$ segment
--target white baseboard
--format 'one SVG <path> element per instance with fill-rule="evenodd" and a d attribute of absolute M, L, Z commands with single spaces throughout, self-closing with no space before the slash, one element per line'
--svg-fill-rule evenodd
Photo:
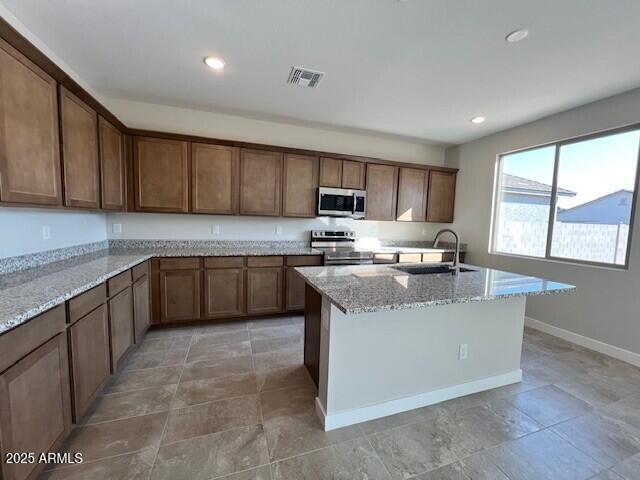
<path fill-rule="evenodd" d="M 636 366 L 640 367 L 640 354 L 636 353 L 572 332 L 540 321 L 530 317 L 525 317 L 525 326 L 563 339 L 581 346 L 626 362 Z"/>
<path fill-rule="evenodd" d="M 444 388 L 378 404 L 338 413 L 327 415 L 320 400 L 316 396 L 316 413 L 326 431 L 328 431 L 355 424 L 423 407 L 451 399 L 519 382 L 522 378 L 522 371 L 518 369 L 507 373 Z"/>

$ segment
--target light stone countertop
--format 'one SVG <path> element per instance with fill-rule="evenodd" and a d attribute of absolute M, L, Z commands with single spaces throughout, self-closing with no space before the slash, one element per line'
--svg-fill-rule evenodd
<path fill-rule="evenodd" d="M 575 286 L 530 276 L 469 265 L 462 266 L 476 271 L 471 272 L 461 272 L 457 275 L 445 274 L 412 275 L 398 270 L 391 265 L 362 265 L 358 266 L 299 267 L 295 268 L 315 290 L 324 295 L 339 309 L 346 314 L 420 308 L 459 303 L 467 303 L 493 300 L 510 297 L 540 295 L 573 291 Z M 402 264 L 401 267 L 413 266 L 425 266 L 425 264 Z"/>

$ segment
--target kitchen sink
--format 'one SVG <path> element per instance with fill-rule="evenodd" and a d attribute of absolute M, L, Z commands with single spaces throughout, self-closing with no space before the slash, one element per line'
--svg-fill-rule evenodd
<path fill-rule="evenodd" d="M 396 270 L 413 275 L 434 274 L 440 274 L 453 273 L 454 269 L 448 265 L 441 265 L 437 266 L 403 266 L 391 267 Z M 477 270 L 475 270 L 463 267 L 458 268 L 459 273 L 468 272 L 473 272 Z"/>

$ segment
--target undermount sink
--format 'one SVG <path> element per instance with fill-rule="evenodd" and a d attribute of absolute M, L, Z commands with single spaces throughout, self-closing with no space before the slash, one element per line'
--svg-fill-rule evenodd
<path fill-rule="evenodd" d="M 399 271 L 413 275 L 453 273 L 455 269 L 448 265 L 441 265 L 437 266 L 403 266 L 391 267 Z M 459 273 L 468 272 L 473 272 L 477 270 L 461 267 L 458 270 Z"/>

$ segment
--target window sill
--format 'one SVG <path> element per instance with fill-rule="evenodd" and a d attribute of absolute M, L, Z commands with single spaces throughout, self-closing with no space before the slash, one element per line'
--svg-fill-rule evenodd
<path fill-rule="evenodd" d="M 567 260 L 555 258 L 537 257 L 517 254 L 488 251 L 489 255 L 494 256 L 512 258 L 522 260 L 537 261 L 547 263 L 552 263 L 580 267 L 586 267 L 619 272 L 622 271 L 629 271 L 629 267 L 624 265 L 614 266 L 616 265 L 593 263 L 587 261 L 571 260 Z"/>

